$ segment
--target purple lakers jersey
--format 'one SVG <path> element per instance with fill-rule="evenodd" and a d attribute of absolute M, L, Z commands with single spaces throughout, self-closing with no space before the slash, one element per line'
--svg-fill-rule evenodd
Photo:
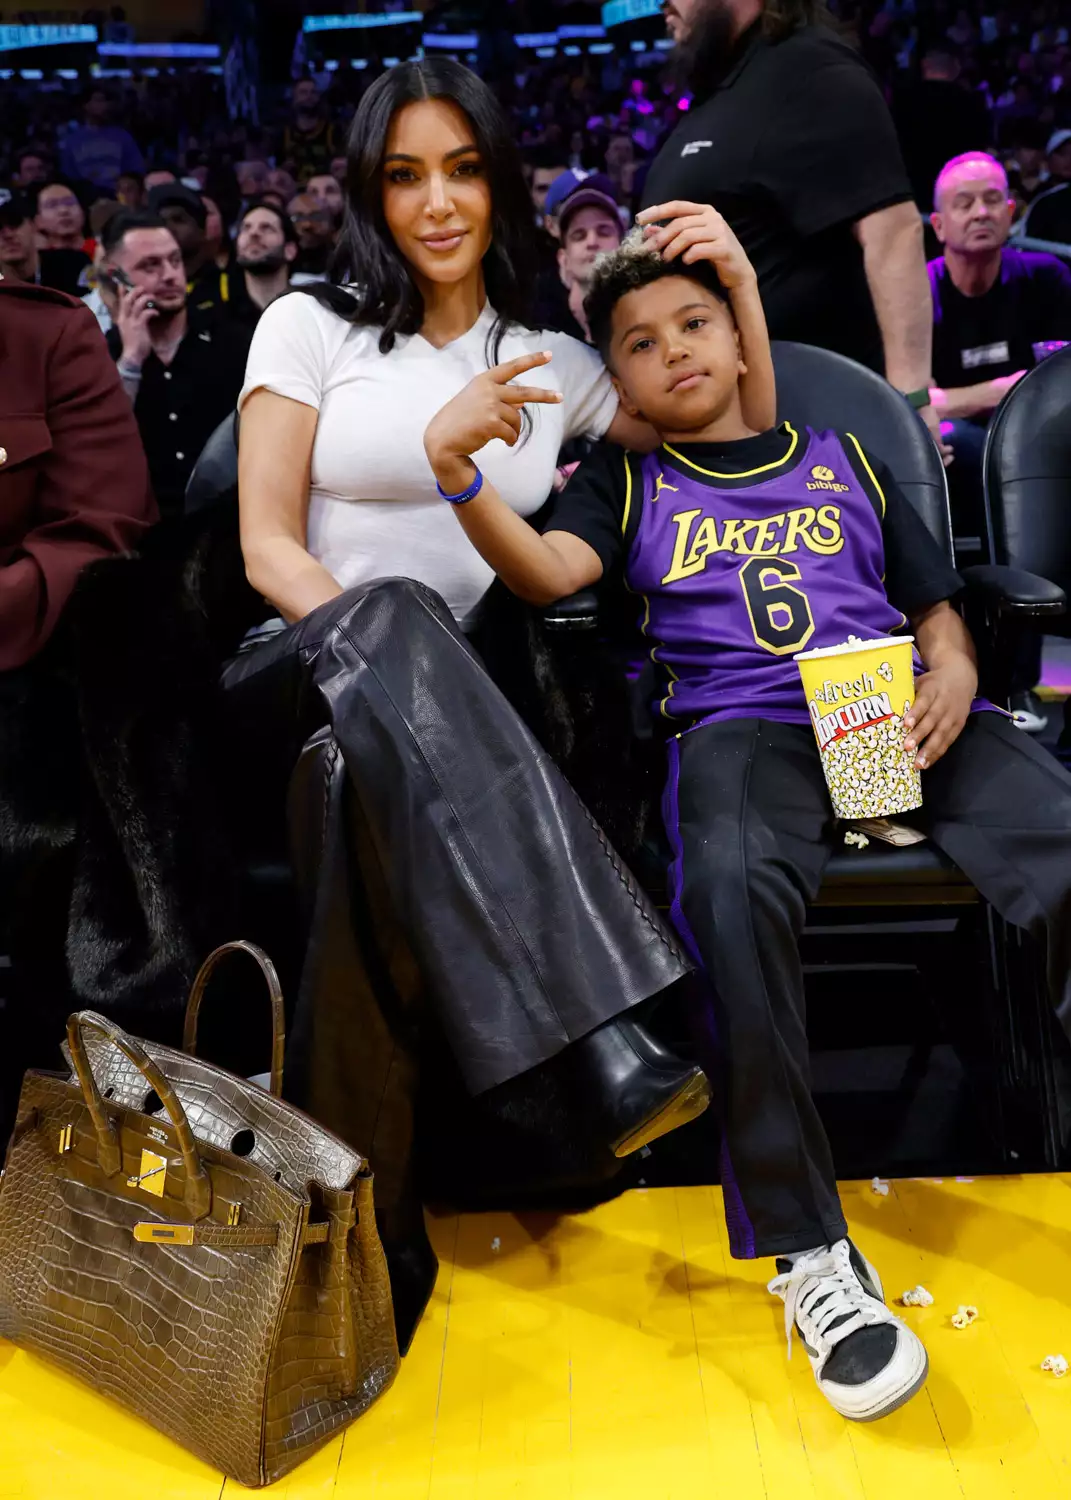
<path fill-rule="evenodd" d="M 809 721 L 794 653 L 844 642 L 853 635 L 865 640 L 897 632 L 906 622 L 888 601 L 883 584 L 884 552 L 881 517 L 859 480 L 836 433 L 796 433 L 787 457 L 749 475 L 722 475 L 700 468 L 670 447 L 631 463 L 626 513 L 642 508 L 625 568 L 626 583 L 646 601 L 641 625 L 663 679 L 657 710 L 671 720 L 759 717 L 796 724 Z M 719 488 L 719 479 L 749 479 L 747 486 Z"/>

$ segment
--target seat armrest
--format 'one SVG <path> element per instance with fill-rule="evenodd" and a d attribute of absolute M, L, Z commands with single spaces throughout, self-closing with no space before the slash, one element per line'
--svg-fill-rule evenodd
<path fill-rule="evenodd" d="M 595 590 L 588 587 L 545 607 L 542 613 L 544 624 L 548 629 L 563 631 L 583 631 L 592 630 L 598 625 L 599 611 L 599 600 Z"/>
<path fill-rule="evenodd" d="M 962 570 L 969 596 L 1000 612 L 1017 616 L 1057 616 L 1065 613 L 1067 602 L 1065 592 L 1051 581 L 1033 573 L 1003 565 L 984 564 L 967 567 Z"/>

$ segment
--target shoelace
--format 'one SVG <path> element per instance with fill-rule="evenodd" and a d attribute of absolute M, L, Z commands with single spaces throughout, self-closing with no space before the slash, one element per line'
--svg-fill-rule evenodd
<path fill-rule="evenodd" d="M 770 1292 L 784 1297 L 786 1338 L 789 1358 L 792 1354 L 793 1331 L 798 1320 L 805 1339 L 821 1356 L 827 1356 L 837 1344 L 860 1328 L 880 1322 L 885 1307 L 866 1292 L 851 1264 L 847 1242 L 841 1241 L 830 1250 L 800 1258 L 790 1271 L 777 1276 L 767 1285 Z"/>

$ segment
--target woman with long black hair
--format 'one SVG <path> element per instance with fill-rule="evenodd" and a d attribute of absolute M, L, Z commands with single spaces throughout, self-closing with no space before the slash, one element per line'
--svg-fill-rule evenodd
<path fill-rule="evenodd" d="M 628 1011 L 681 976 L 688 964 L 579 801 L 489 678 L 468 640 L 492 576 L 442 501 L 422 448 L 430 418 L 467 386 L 481 381 L 509 391 L 513 415 L 481 453 L 480 466 L 518 513 L 531 516 L 550 494 L 560 445 L 575 434 L 644 440 L 624 414 L 597 354 L 563 335 L 531 333 L 523 319 L 532 283 L 530 206 L 508 125 L 488 87 L 460 64 L 438 59 L 398 67 L 369 89 L 355 119 L 349 146 L 348 204 L 335 285 L 292 294 L 269 307 L 257 330 L 241 400 L 240 495 L 242 545 L 249 581 L 279 610 L 279 629 L 226 666 L 223 687 L 258 761 L 276 760 L 290 777 L 291 829 L 310 906 L 311 936 L 296 1019 L 297 1089 L 306 1106 L 368 1151 L 382 1183 L 385 1156 L 403 1156 L 410 1124 L 379 1105 L 413 1054 L 444 1036 L 470 1093 L 506 1095 L 549 1069 L 611 1154 L 622 1156 L 700 1113 L 710 1097 L 703 1073 L 662 1049 Z M 434 1260 L 416 1250 L 423 1225 L 393 1214 L 379 1198 L 403 1345 L 429 1292 Z M 420 973 L 422 1005 L 411 1004 L 413 973 Z"/>

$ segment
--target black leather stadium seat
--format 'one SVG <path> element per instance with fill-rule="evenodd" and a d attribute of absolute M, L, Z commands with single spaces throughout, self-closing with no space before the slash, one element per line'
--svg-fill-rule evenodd
<path fill-rule="evenodd" d="M 184 508 L 187 515 L 210 508 L 236 488 L 238 476 L 238 414 L 234 413 L 223 420 L 208 439 L 188 480 Z"/>
<path fill-rule="evenodd" d="M 817 904 L 824 906 L 954 906 L 975 904 L 980 900 L 972 884 L 945 854 L 927 842 L 898 849 L 873 840 L 868 848 L 839 851 L 831 857 Z"/>
<path fill-rule="evenodd" d="M 806 345 L 777 341 L 773 346 L 780 420 L 789 420 L 796 427 L 810 426 L 816 430 L 832 427 L 852 433 L 864 448 L 887 465 L 893 476 L 938 543 L 952 556 L 950 512 L 944 466 L 928 431 L 918 415 L 883 378 L 843 356 Z"/>
<path fill-rule="evenodd" d="M 1038 574 L 1065 590 L 1071 589 L 1071 350 L 1070 346 L 1049 357 L 1020 380 L 1005 397 L 989 427 L 983 464 L 991 554 L 997 562 Z"/>

